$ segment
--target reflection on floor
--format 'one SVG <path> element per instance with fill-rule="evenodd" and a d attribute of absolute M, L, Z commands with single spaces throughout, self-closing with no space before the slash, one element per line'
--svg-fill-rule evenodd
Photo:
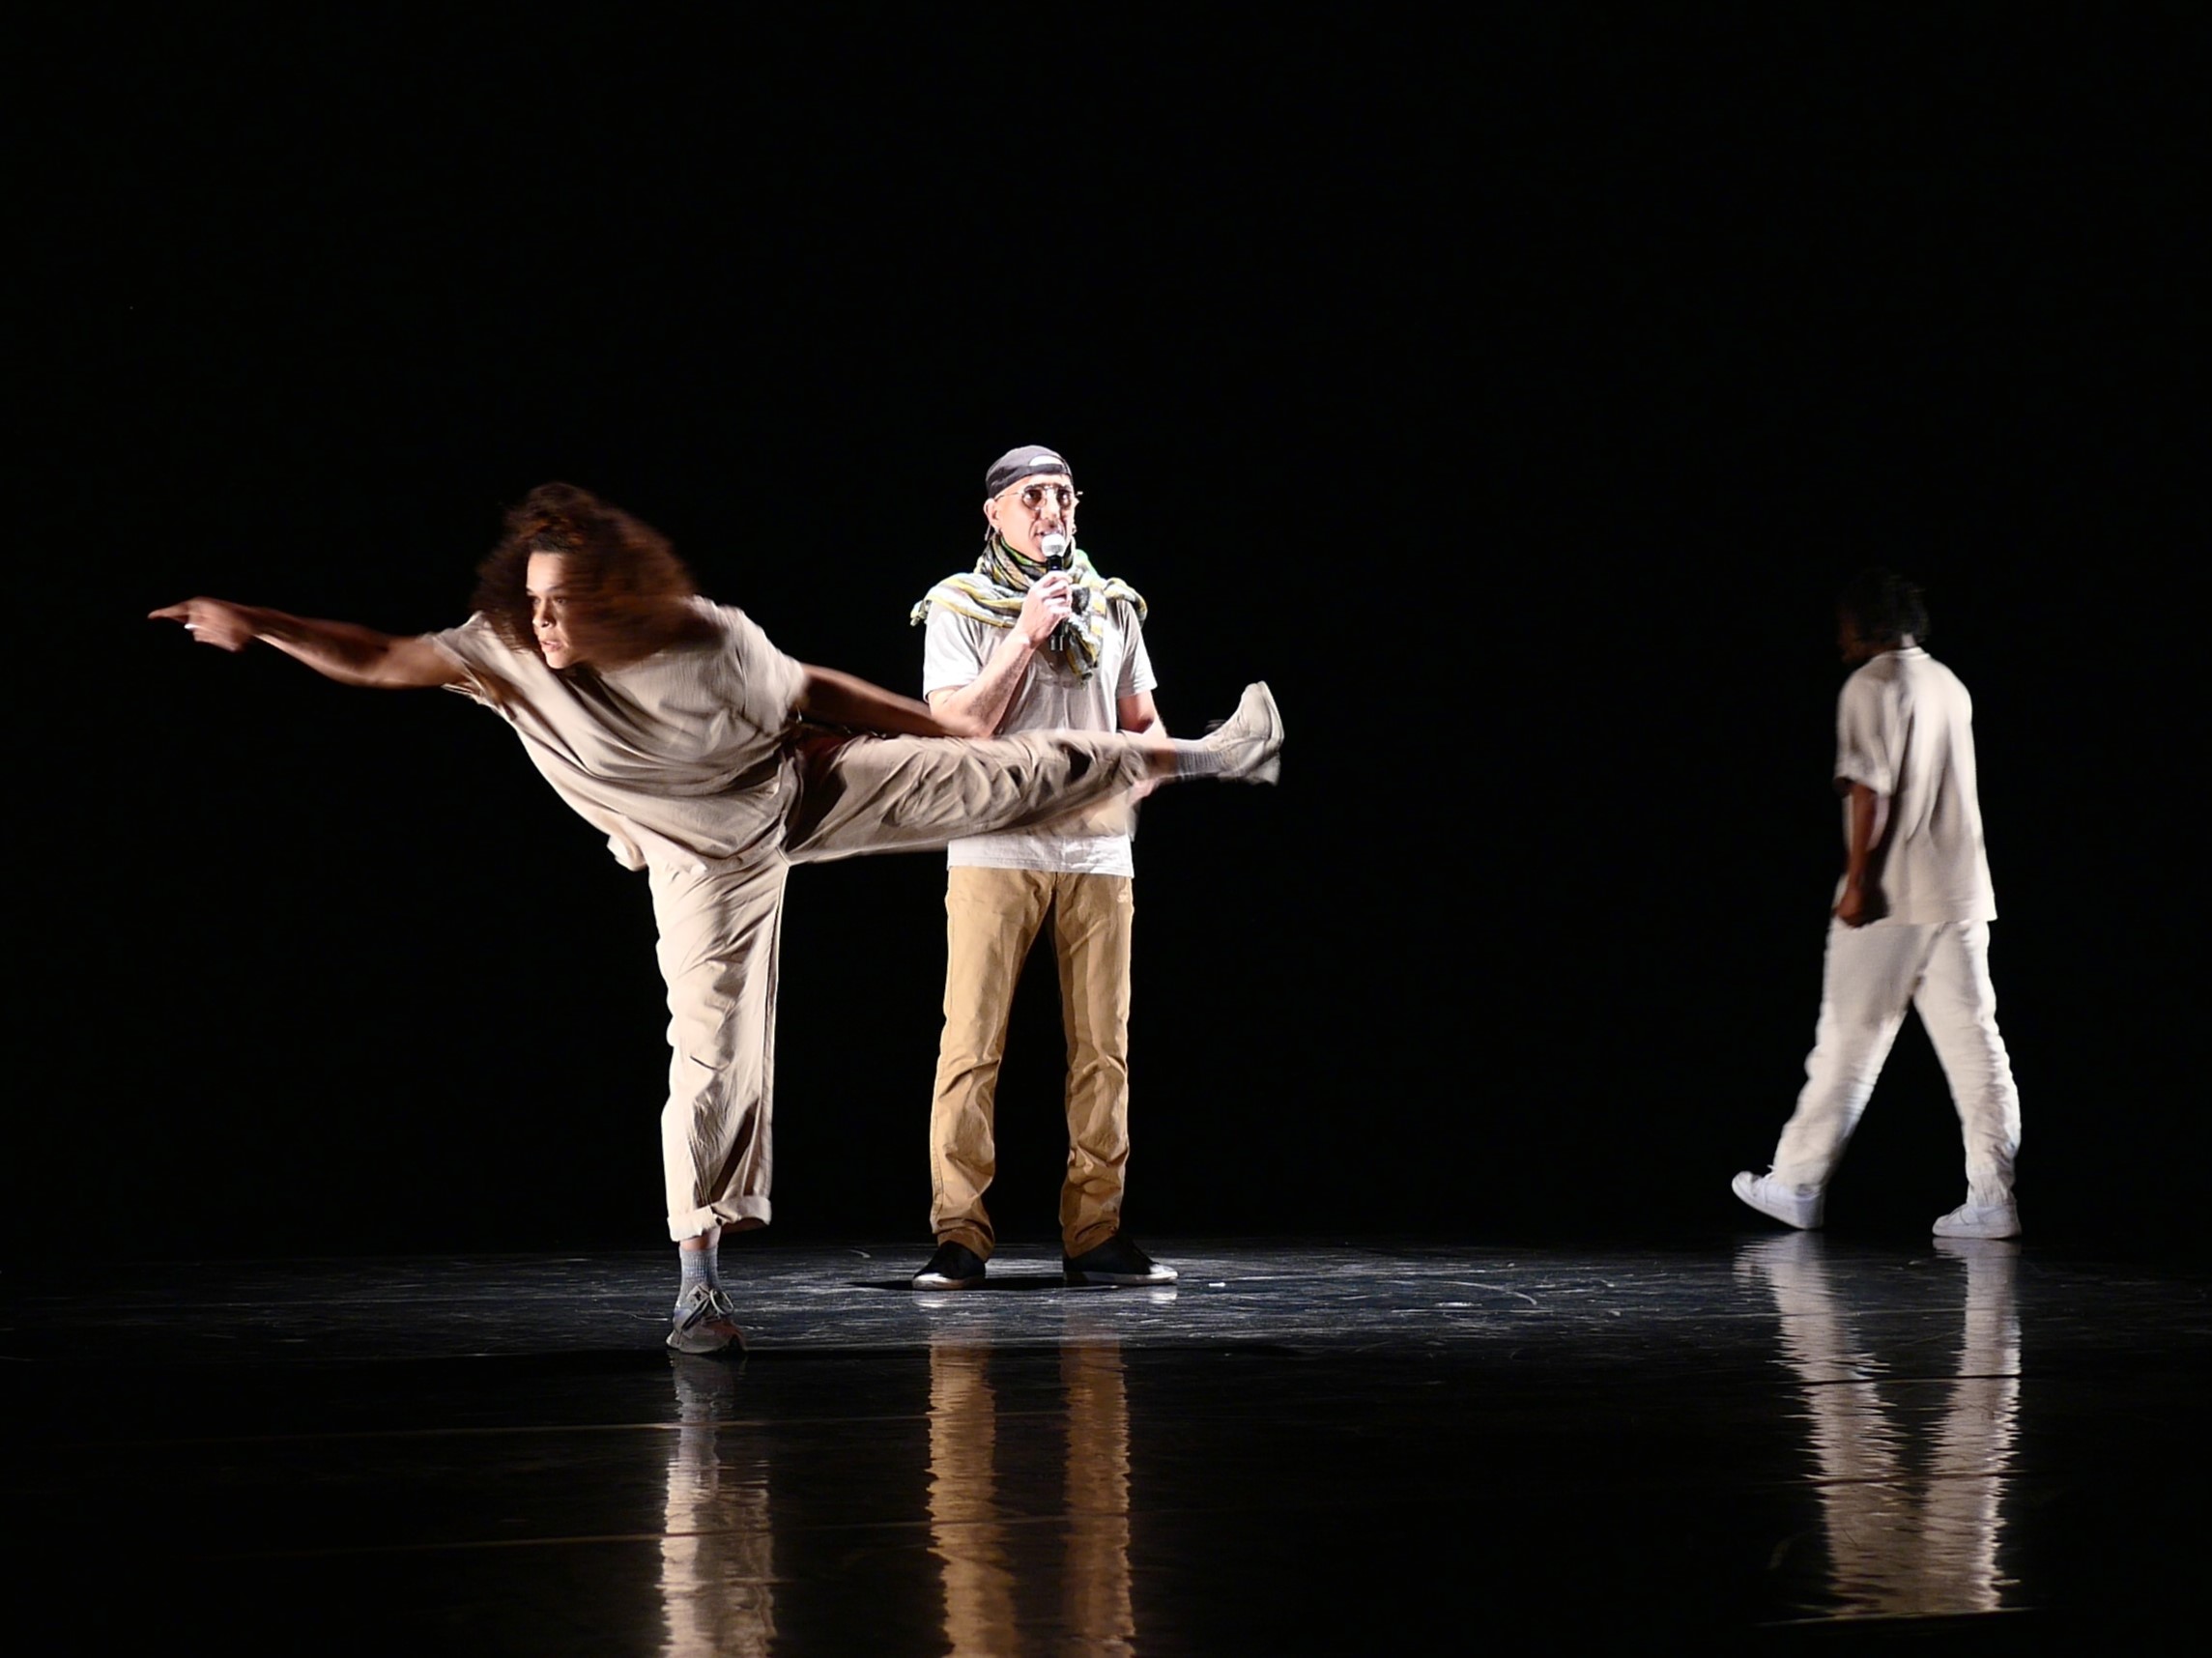
<path fill-rule="evenodd" d="M 2015 1292 L 2021 1245 L 2010 1242 L 1935 1240 L 1934 1251 L 1959 1261 L 1962 1301 L 1955 1375 L 1948 1381 L 1931 1372 L 1921 1344 L 1908 1350 L 1912 1368 L 1892 1383 L 1897 1365 L 1855 1337 L 1844 1294 L 1818 1236 L 1793 1232 L 1743 1249 L 1738 1272 L 1770 1290 L 1779 1319 L 1782 1353 L 1799 1379 L 1828 1559 L 1830 1601 L 1839 1616 L 1903 1617 L 1995 1612 L 2023 1604 L 2020 1583 L 1999 1571 L 1999 1553 L 2008 1473 L 2018 1431 L 2020 1346 Z M 1914 1447 L 1913 1407 L 1939 1413 L 1929 1444 Z"/>
<path fill-rule="evenodd" d="M 658 1649 L 673 1654 L 763 1655 L 774 1651 L 774 1561 L 766 1464 L 759 1450 L 734 1434 L 726 1448 L 723 1428 L 736 1420 L 738 1365 L 718 1359 L 671 1354 L 676 1428 L 668 1447 L 667 1499 L 661 1538 L 659 1590 L 666 1629 Z"/>
<path fill-rule="evenodd" d="M 2145 1621 L 2191 1604 L 2193 1582 L 2165 1563 L 2201 1532 L 2197 1402 L 2212 1332 L 2203 1276 L 2049 1259 L 2009 1242 L 1885 1250 L 1796 1234 L 1749 1234 L 1669 1250 L 1511 1249 L 1395 1244 L 1161 1243 L 1184 1275 L 1171 1290 L 1066 1290 L 1052 1251 L 1002 1250 L 986 1291 L 918 1297 L 904 1286 L 911 1251 L 765 1245 L 737 1252 L 754 1348 L 743 1361 L 672 1358 L 658 1346 L 669 1274 L 659 1255 L 198 1264 L 164 1269 L 156 1295 L 85 1297 L 56 1274 L 14 1272 L 5 1342 L 15 1603 L 73 1639 L 144 1634 L 229 1650 L 523 1653 L 1291 1653 L 1511 1646 L 1510 1630 L 1737 1633 L 1762 1643 L 2001 1642 Z"/>
<path fill-rule="evenodd" d="M 1060 1501 L 1056 1512 L 1034 1516 L 1020 1513 L 1000 1489 L 998 1415 L 991 1347 L 946 1341 L 931 1343 L 929 1426 L 931 1551 L 938 1562 L 945 1609 L 943 1650 L 960 1653 L 1005 1653 L 1022 1650 L 1024 1631 L 1018 1610 L 1017 1588 L 1039 1581 L 1057 1589 L 1057 1619 L 1046 1627 L 1082 1651 L 1130 1651 L 1135 1633 L 1131 1594 L 1130 1440 L 1126 1380 L 1117 1341 L 1075 1339 L 1058 1350 L 1063 1407 L 1029 1425 L 1049 1440 L 1056 1429 L 1065 1445 Z M 1020 1535 L 1018 1528 L 1040 1521 L 1057 1534 L 1058 1556 Z"/>

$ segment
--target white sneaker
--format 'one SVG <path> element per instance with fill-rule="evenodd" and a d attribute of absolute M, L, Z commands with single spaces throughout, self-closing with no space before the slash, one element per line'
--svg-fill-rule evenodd
<path fill-rule="evenodd" d="M 1803 1189 L 1788 1186 L 1776 1181 L 1772 1175 L 1740 1171 L 1732 1180 L 1732 1189 L 1737 1197 L 1749 1207 L 1787 1225 L 1802 1230 L 1820 1228 L 1824 1217 L 1824 1192 L 1820 1189 Z"/>
<path fill-rule="evenodd" d="M 1978 1205 L 1969 1198 L 1968 1202 L 1937 1219 L 1933 1227 L 1934 1236 L 1948 1238 L 1982 1239 L 2007 1239 L 2019 1236 L 2022 1231 L 2017 1202 L 2009 1198 L 1998 1204 Z"/>

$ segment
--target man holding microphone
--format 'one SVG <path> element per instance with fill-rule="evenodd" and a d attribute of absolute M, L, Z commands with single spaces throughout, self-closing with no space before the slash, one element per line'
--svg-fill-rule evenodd
<path fill-rule="evenodd" d="M 1069 1284 L 1168 1284 L 1177 1278 L 1119 1230 L 1128 1153 L 1128 1038 L 1134 871 L 1131 828 L 1143 785 L 1093 813 L 1031 828 L 962 838 L 948 846 L 946 1010 L 930 1127 L 935 1252 L 912 1282 L 918 1290 L 979 1287 L 996 1238 L 983 1199 L 995 1172 L 994 1101 L 1013 996 L 1031 945 L 1049 917 L 1069 1049 L 1064 1099 L 1070 1145 L 1058 1214 Z M 910 615 L 926 631 L 923 691 L 933 715 L 952 732 L 974 737 L 1060 729 L 1164 735 L 1152 695 L 1156 682 L 1141 632 L 1146 602 L 1123 581 L 1103 578 L 1075 541 L 1077 496 L 1068 462 L 1052 449 L 1029 444 L 1006 452 L 986 472 L 986 546 L 973 568 L 934 585 Z"/>

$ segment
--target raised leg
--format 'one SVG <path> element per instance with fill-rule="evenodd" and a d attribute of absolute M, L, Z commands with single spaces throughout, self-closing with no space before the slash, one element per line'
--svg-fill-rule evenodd
<path fill-rule="evenodd" d="M 811 740 L 800 749 L 789 776 L 799 791 L 799 804 L 789 821 L 785 851 L 795 862 L 822 861 L 878 852 L 934 849 L 964 836 L 1031 825 L 1073 813 L 1127 791 L 1169 763 L 1161 744 L 1122 733 L 1046 731 L 985 739 L 854 736 Z"/>

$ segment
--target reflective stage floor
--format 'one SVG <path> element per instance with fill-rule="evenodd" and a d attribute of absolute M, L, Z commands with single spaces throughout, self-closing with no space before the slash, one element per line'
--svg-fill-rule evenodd
<path fill-rule="evenodd" d="M 1760 1647 L 2025 1649 L 2162 1623 L 2197 1606 L 2196 1557 L 2205 1537 L 2199 1421 L 2211 1325 L 2201 1272 L 2048 1258 L 2030 1243 L 1872 1247 L 1810 1235 L 1747 1233 L 1662 1249 L 1145 1241 L 1183 1273 L 1173 1290 L 1065 1290 L 1049 1249 L 1002 1249 L 986 1291 L 914 1295 L 915 1247 L 732 1244 L 724 1252 L 753 1341 L 741 1361 L 671 1358 L 660 1345 L 674 1267 L 664 1254 L 166 1264 L 130 1290 L 45 1268 L 7 1274 L 12 1625 L 49 1630 L 55 1652 L 110 1637 L 217 1652 L 1227 1654 L 1645 1648 L 1672 1631 Z"/>

